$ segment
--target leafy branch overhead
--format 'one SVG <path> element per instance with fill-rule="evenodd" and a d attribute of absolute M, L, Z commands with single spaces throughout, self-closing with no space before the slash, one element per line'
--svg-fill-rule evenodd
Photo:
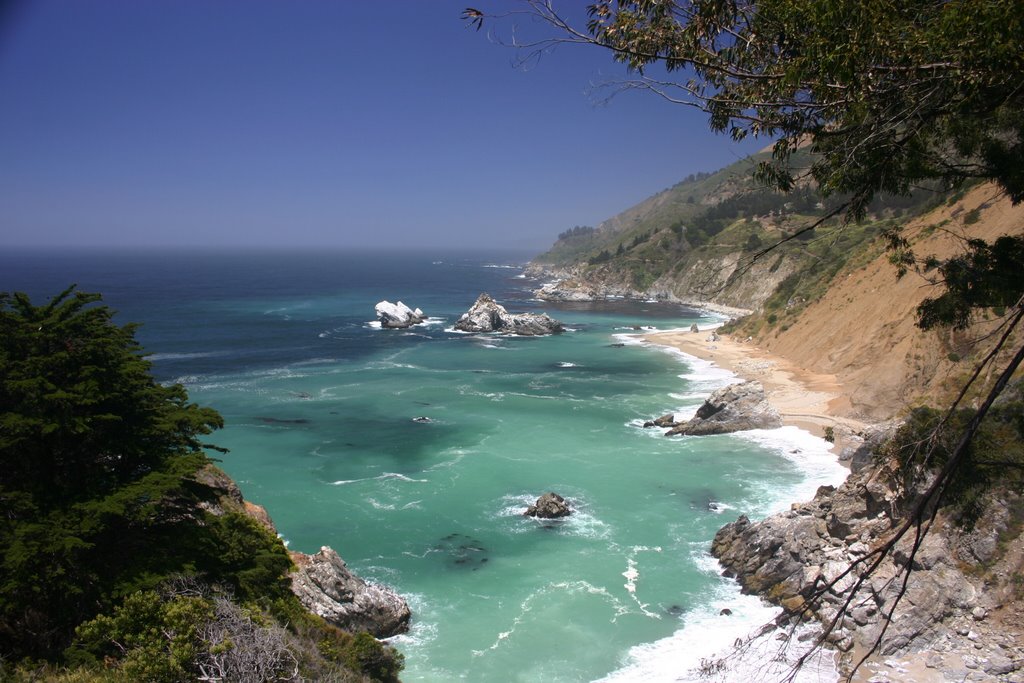
<path fill-rule="evenodd" d="M 865 3 L 859 0 L 756 0 L 626 1 L 602 0 L 589 6 L 584 28 L 575 25 L 548 0 L 524 0 L 522 10 L 489 17 L 503 22 L 524 13 L 550 29 L 529 40 L 518 33 L 507 43 L 524 51 L 527 59 L 562 44 L 589 44 L 610 50 L 615 60 L 626 65 L 635 77 L 614 87 L 649 90 L 671 101 L 707 111 L 711 128 L 739 139 L 752 135 L 775 138 L 774 159 L 761 165 L 759 177 L 784 191 L 793 188 L 799 178 L 789 162 L 795 150 L 809 146 L 816 156 L 808 171 L 825 194 L 850 193 L 849 215 L 859 218 L 875 193 L 904 194 L 924 180 L 939 180 L 955 185 L 973 178 L 992 179 L 1016 202 L 1024 198 L 1024 21 L 1016 3 L 918 0 Z M 485 13 L 469 7 L 463 17 L 479 29 Z"/>

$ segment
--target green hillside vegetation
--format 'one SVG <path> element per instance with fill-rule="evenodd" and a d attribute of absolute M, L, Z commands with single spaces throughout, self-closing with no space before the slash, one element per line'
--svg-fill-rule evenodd
<path fill-rule="evenodd" d="M 677 225 L 682 226 L 703 212 L 721 197 L 748 189 L 754 161 L 761 159 L 761 154 L 712 173 L 692 174 L 675 185 L 656 194 L 637 205 L 606 221 L 593 232 L 581 239 L 563 232 L 552 248 L 534 259 L 536 263 L 564 266 L 597 257 L 605 251 L 612 255 L 617 253 L 619 245 L 627 245 L 645 234 L 648 240 L 658 233 Z M 678 236 L 681 228 L 676 228 L 674 234 Z"/>
<path fill-rule="evenodd" d="M 581 277 L 594 282 L 613 281 L 626 282 L 640 294 L 665 274 L 682 273 L 698 259 L 742 253 L 747 259 L 842 208 L 847 198 L 839 194 L 824 198 L 812 183 L 804 183 L 786 194 L 758 184 L 751 170 L 769 155 L 765 153 L 736 163 L 715 173 L 694 175 L 610 219 L 593 231 L 566 230 L 549 250 L 533 260 L 540 265 L 577 268 Z M 868 205 L 864 220 L 849 225 L 837 216 L 766 255 L 778 268 L 780 258 L 792 259 L 798 272 L 774 298 L 771 305 L 778 320 L 779 309 L 792 310 L 792 295 L 798 288 L 804 301 L 819 296 L 824 284 L 858 251 L 869 248 L 871 241 L 893 226 L 893 220 L 909 218 L 931 208 L 945 199 L 944 193 L 923 187 L 905 196 L 878 196 Z"/>
<path fill-rule="evenodd" d="M 74 292 L 72 287 L 41 307 L 32 304 L 25 295 L 0 293 L 0 519 L 0 679 L 31 680 L 191 681 L 211 674 L 225 680 L 397 680 L 401 656 L 369 636 L 344 633 L 304 610 L 287 585 L 292 562 L 279 538 L 245 514 L 241 501 L 230 498 L 226 476 L 214 467 L 203 438 L 224 424 L 215 410 L 190 403 L 183 387 L 156 383 L 131 325 L 118 326 L 97 295 Z"/>

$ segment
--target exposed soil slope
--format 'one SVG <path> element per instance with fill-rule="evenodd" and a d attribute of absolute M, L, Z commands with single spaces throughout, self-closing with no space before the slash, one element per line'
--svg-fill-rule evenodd
<path fill-rule="evenodd" d="M 880 254 L 865 266 L 840 273 L 822 298 L 810 304 L 789 328 L 766 334 L 757 340 L 758 345 L 806 370 L 835 377 L 849 404 L 833 406 L 841 413 L 878 421 L 896 417 L 918 403 L 922 397 L 941 397 L 971 367 L 967 359 L 976 340 L 993 327 L 985 322 L 964 333 L 924 332 L 915 326 L 915 310 L 921 300 L 938 292 L 919 274 L 909 273 L 900 280 L 885 254 Z M 990 185 L 975 188 L 953 206 L 944 206 L 910 223 L 905 231 L 919 257 L 930 253 L 944 259 L 959 249 L 965 237 L 979 237 L 990 241 L 1001 235 L 1024 233 L 1024 205 L 1013 206 Z M 978 221 L 970 223 L 975 209 Z"/>

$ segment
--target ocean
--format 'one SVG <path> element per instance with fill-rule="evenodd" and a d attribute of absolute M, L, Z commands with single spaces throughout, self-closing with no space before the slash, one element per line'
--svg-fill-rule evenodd
<path fill-rule="evenodd" d="M 411 631 L 390 641 L 406 655 L 405 681 L 697 681 L 699 668 L 777 613 L 724 578 L 707 551 L 716 529 L 743 513 L 755 519 L 811 496 L 818 485 L 839 483 L 845 474 L 823 441 L 792 427 L 711 437 L 667 438 L 641 423 L 668 412 L 692 414 L 711 390 L 735 380 L 726 372 L 667 348 L 648 345 L 639 336 L 643 330 L 715 325 L 717 316 L 672 304 L 630 301 L 561 304 L 536 301 L 531 292 L 541 284 L 522 275 L 527 253 L 294 251 L 7 251 L 0 255 L 0 291 L 26 291 L 37 304 L 75 282 L 81 291 L 100 292 L 121 323 L 136 322 L 159 381 L 182 383 L 193 401 L 216 408 L 227 422 L 210 440 L 230 450 L 220 465 L 238 482 L 246 498 L 266 507 L 289 548 L 309 553 L 329 544 L 361 577 L 393 586 L 409 600 L 414 616 Z M 513 312 L 545 310 L 569 328 L 563 335 L 527 339 L 457 333 L 451 325 L 485 291 Z M 767 680 L 777 640 L 764 651 L 729 657 L 708 680 Z M 421 308 L 430 320 L 409 330 L 384 330 L 374 323 L 374 304 L 385 299 Z M 542 522 L 521 515 L 527 505 L 547 490 L 566 496 L 575 512 L 567 520 Z M 836 680 L 825 660 L 801 673 L 805 681 Z"/>

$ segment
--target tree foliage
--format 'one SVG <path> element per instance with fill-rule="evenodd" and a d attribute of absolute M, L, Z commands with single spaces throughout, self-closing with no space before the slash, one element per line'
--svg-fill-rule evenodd
<path fill-rule="evenodd" d="M 130 325 L 118 326 L 98 295 L 79 293 L 70 288 L 43 306 L 34 306 L 25 294 L 0 294 L 0 492 L 0 679 L 39 680 L 32 659 L 76 665 L 81 675 L 119 681 L 268 680 L 353 680 L 363 674 L 378 681 L 395 681 L 403 659 L 393 648 L 340 631 L 305 611 L 287 587 L 291 561 L 280 539 L 227 501 L 226 476 L 215 472 L 201 439 L 223 424 L 215 410 L 192 404 L 182 386 L 157 384 Z M 329 652 L 321 652 L 317 643 L 330 643 Z M 23 662 L 13 673 L 7 662 Z"/>
<path fill-rule="evenodd" d="M 805 193 L 807 180 L 835 204 L 823 220 L 842 213 L 849 219 L 862 219 L 878 195 L 906 196 L 923 184 L 953 187 L 978 179 L 992 181 L 1016 203 L 1024 199 L 1024 49 L 1024 16 L 1017 3 L 992 0 L 871 0 L 599 0 L 587 6 L 586 19 L 574 24 L 548 0 L 523 0 L 523 10 L 493 15 L 470 8 L 465 16 L 477 26 L 526 13 L 542 27 L 541 32 L 516 32 L 511 42 L 528 61 L 561 44 L 584 44 L 606 49 L 635 76 L 610 88 L 643 89 L 708 113 L 710 128 L 739 139 L 752 135 L 775 138 L 772 159 L 759 164 L 756 176 L 778 191 Z M 957 281 L 967 276 L 1007 307 L 1016 303 L 1021 289 L 978 263 L 982 260 L 998 261 L 1020 271 L 1024 258 L 1011 240 L 988 245 L 968 244 L 968 257 L 941 263 L 927 256 L 913 265 L 939 273 L 947 292 L 920 310 L 922 326 L 964 325 L 963 311 L 979 308 Z M 701 243 L 722 227 L 711 213 L 692 229 L 691 243 Z M 769 245 L 752 256 L 756 258 L 777 246 Z"/>
<path fill-rule="evenodd" d="M 902 195 L 924 179 L 936 179 L 955 184 L 971 178 L 994 179 L 1016 202 L 1024 198 L 1024 19 L 1016 3 L 991 1 L 875 0 L 601 0 L 588 6 L 586 26 L 575 26 L 547 0 L 525 0 L 526 12 L 555 30 L 532 40 L 512 40 L 531 57 L 561 43 L 591 44 L 610 50 L 614 59 L 627 65 L 638 77 L 617 87 L 648 89 L 672 101 L 707 111 L 710 127 L 738 139 L 751 135 L 775 137 L 774 162 L 761 167 L 761 177 L 784 191 L 794 187 L 793 170 L 787 164 L 795 150 L 808 145 L 816 155 L 809 171 L 825 194 L 850 193 L 849 212 L 859 217 L 877 192 Z"/>
<path fill-rule="evenodd" d="M 945 493 L 946 499 L 961 524 L 970 526 L 983 512 L 986 494 L 998 485 L 1020 488 L 1024 479 L 1024 402 L 1021 395 L 1022 388 L 1018 385 L 994 406 L 965 451 L 963 475 L 952 482 Z M 938 410 L 922 407 L 912 411 L 893 439 L 882 446 L 882 454 L 899 464 L 899 472 L 909 490 L 937 468 L 947 464 L 957 444 L 957 437 L 973 416 L 973 410 L 959 410 L 948 417 L 950 429 L 936 429 L 943 417 Z"/>
<path fill-rule="evenodd" d="M 201 439 L 223 423 L 216 411 L 190 403 L 181 385 L 164 386 L 154 381 L 131 325 L 119 326 L 97 296 L 67 290 L 43 306 L 34 306 L 24 294 L 0 294 L 0 465 L 4 473 L 0 489 L 0 549 L 4 566 L 0 583 L 0 645 L 4 656 L 54 657 L 67 644 L 77 624 L 104 611 L 126 595 L 153 586 L 175 572 L 200 573 L 234 588 L 241 596 L 280 595 L 290 561 L 280 543 L 239 512 L 214 516 L 199 506 L 222 493 L 200 482 L 195 475 L 209 464 Z"/>
<path fill-rule="evenodd" d="M 0 294 L 0 359 L 4 372 L 0 385 L 0 444 L 5 488 L 31 496 L 32 503 L 43 511 L 64 506 L 102 492 L 109 492 L 161 469 L 171 458 L 199 453 L 203 446 L 200 437 L 223 425 L 216 411 L 190 404 L 181 385 L 163 386 L 152 380 L 149 364 L 134 338 L 135 326 L 112 324 L 112 312 L 104 306 L 91 306 L 100 296 L 67 290 L 42 306 L 34 306 L 24 294 Z"/>

